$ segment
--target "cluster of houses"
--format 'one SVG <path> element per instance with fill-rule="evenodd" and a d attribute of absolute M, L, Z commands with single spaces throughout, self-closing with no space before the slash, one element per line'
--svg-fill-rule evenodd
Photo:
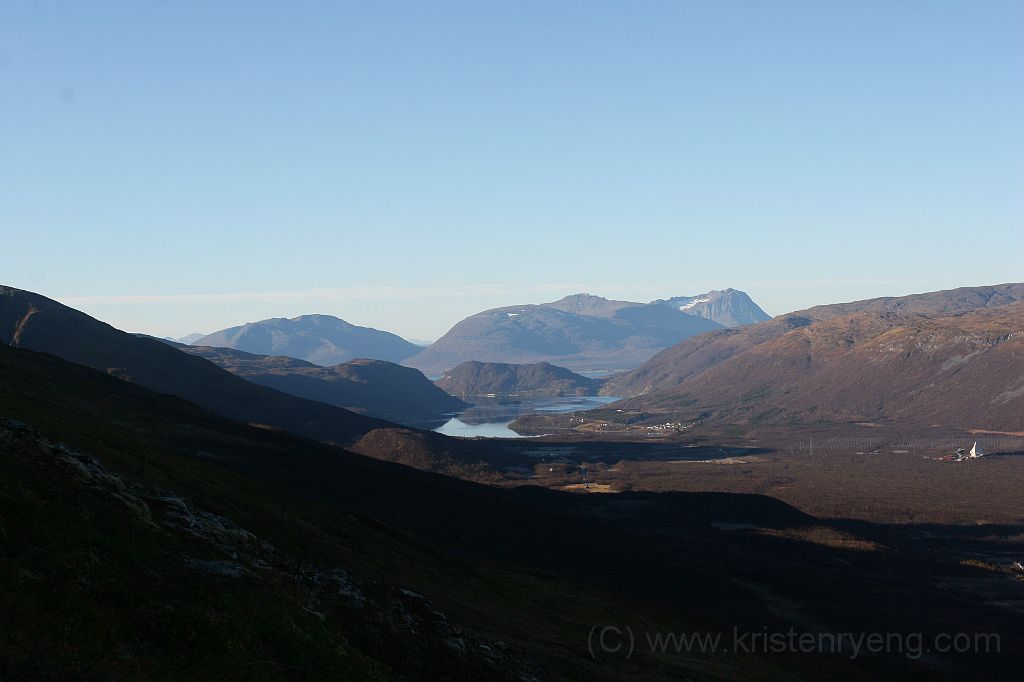
<path fill-rule="evenodd" d="M 684 424 L 681 422 L 667 422 L 663 424 L 649 425 L 645 427 L 647 431 L 678 432 L 692 427 L 694 424 Z"/>

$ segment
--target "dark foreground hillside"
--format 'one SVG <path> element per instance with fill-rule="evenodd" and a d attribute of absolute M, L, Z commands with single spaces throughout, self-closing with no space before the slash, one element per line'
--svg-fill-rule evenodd
<path fill-rule="evenodd" d="M 269 679 L 340 679 L 363 680 L 420 679 L 538 679 L 543 669 L 520 649 L 479 637 L 450 622 L 422 595 L 352 571 L 339 543 L 325 542 L 326 533 L 298 518 L 289 520 L 288 533 L 304 547 L 289 546 L 274 530 L 259 529 L 260 520 L 245 527 L 198 504 L 193 489 L 147 486 L 124 478 L 85 453 L 53 441 L 18 421 L 0 424 L 0 468 L 4 529 L 0 567 L 4 635 L 0 642 L 0 679 Z M 383 552 L 398 551 L 428 567 L 430 555 L 355 518 L 340 517 L 330 532 L 373 545 Z M 250 518 L 262 511 L 251 501 L 244 516 Z"/>
<path fill-rule="evenodd" d="M 943 581 L 989 579 L 990 572 L 893 544 L 897 537 L 879 527 L 845 528 L 817 520 L 767 497 L 712 494 L 640 494 L 581 496 L 530 488 L 513 491 L 481 486 L 366 458 L 300 438 L 230 422 L 186 403 L 45 355 L 0 346 L 0 519 L 3 631 L 0 640 L 0 668 L 5 678 L 84 679 L 567 679 L 950 679 L 1003 679 L 1021 663 L 1021 613 L 943 586 Z M 613 624 L 640 632 L 702 632 L 810 630 L 1000 633 L 1003 654 L 944 656 L 918 661 L 903 655 L 850 657 L 815 654 L 639 652 L 629 659 L 587 646 L 595 624 Z"/>

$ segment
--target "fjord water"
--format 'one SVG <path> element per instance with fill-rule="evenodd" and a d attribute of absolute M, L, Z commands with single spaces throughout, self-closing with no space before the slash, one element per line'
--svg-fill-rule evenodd
<path fill-rule="evenodd" d="M 524 437 L 509 428 L 509 424 L 520 416 L 538 413 L 559 413 L 580 411 L 596 408 L 621 399 L 617 397 L 605 396 L 573 396 L 530 399 L 499 398 L 489 399 L 479 399 L 465 410 L 456 414 L 444 424 L 434 430 L 447 436 L 478 437 L 514 438 Z"/>

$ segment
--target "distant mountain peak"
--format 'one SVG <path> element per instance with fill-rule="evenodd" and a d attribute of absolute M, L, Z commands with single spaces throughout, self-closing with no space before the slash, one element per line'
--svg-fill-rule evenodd
<path fill-rule="evenodd" d="M 165 337 L 171 340 L 187 345 L 190 345 L 207 335 L 203 333 L 192 333 L 175 339 L 170 337 Z"/>
<path fill-rule="evenodd" d="M 286 319 L 293 322 L 307 322 L 318 323 L 339 324 L 349 326 L 355 326 L 341 318 L 332 315 L 312 313 L 313 314 L 305 314 L 290 318 L 274 318 L 277 319 Z"/>
<path fill-rule="evenodd" d="M 286 355 L 324 366 L 339 364 L 360 357 L 399 362 L 419 352 L 423 349 L 392 333 L 355 325 L 335 316 L 323 314 L 308 314 L 290 318 L 273 318 L 221 330 L 197 340 L 192 345 L 230 348 L 260 355 Z"/>
<path fill-rule="evenodd" d="M 581 293 L 571 294 L 566 296 L 555 303 L 569 302 L 598 301 L 608 301 L 608 298 L 585 292 L 579 292 Z"/>
<path fill-rule="evenodd" d="M 712 290 L 705 293 L 691 296 L 680 296 L 652 301 L 652 304 L 667 305 L 685 313 L 713 320 L 727 327 L 736 327 L 765 321 L 771 319 L 745 292 L 730 287 L 723 290 Z"/>
<path fill-rule="evenodd" d="M 641 305 L 637 303 L 613 300 L 603 297 L 587 293 L 576 293 L 550 303 L 541 304 L 542 306 L 576 314 L 603 317 L 613 316 L 616 311 L 626 307 Z"/>

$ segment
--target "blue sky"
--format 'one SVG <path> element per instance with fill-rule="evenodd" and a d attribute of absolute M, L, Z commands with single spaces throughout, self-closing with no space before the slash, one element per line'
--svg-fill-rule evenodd
<path fill-rule="evenodd" d="M 0 282 L 46 294 L 128 330 L 180 336 L 268 317 L 321 312 L 417 338 L 434 339 L 463 316 L 488 307 L 549 300 L 578 291 L 643 301 L 731 286 L 745 289 L 773 315 L 814 304 L 1024 279 L 1024 3 L 1018 1 L 494 2 L 52 2 L 8 0 L 0 10 Z"/>

